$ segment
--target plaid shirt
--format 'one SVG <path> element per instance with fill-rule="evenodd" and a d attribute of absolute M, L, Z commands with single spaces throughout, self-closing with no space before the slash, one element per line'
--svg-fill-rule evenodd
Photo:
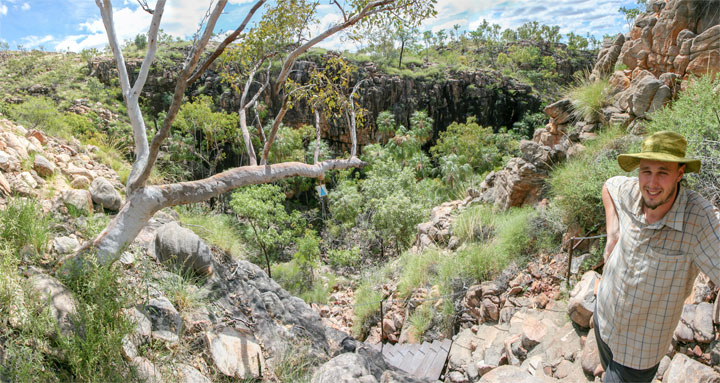
<path fill-rule="evenodd" d="M 672 207 L 659 222 L 648 224 L 643 213 L 638 178 L 618 176 L 609 179 L 605 184 L 615 205 L 619 222 L 619 239 L 608 260 L 598 289 L 596 312 L 601 337 L 609 346 L 616 362 L 628 367 L 638 369 L 647 369 L 657 364 L 667 352 L 682 312 L 684 300 L 689 294 L 699 270 L 703 271 L 716 285 L 720 280 L 720 229 L 719 212 L 712 204 L 697 193 L 681 186 Z"/>

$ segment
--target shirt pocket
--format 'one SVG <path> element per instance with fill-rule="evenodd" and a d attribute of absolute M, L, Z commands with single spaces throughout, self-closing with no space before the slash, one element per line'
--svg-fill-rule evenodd
<path fill-rule="evenodd" d="M 685 286 L 687 271 L 690 265 L 690 260 L 689 255 L 678 250 L 668 249 L 662 249 L 649 247 L 643 259 L 643 264 L 641 274 L 645 283 L 652 285 L 652 289 L 656 292 L 670 293 L 672 292 L 677 293 L 677 289 L 681 289 Z"/>

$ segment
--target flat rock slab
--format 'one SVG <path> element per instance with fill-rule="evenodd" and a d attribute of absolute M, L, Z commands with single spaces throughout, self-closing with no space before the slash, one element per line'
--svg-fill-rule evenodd
<path fill-rule="evenodd" d="M 255 341 L 252 335 L 241 333 L 231 328 L 225 328 L 219 332 L 209 331 L 205 333 L 205 339 L 213 361 L 215 365 L 224 375 L 241 379 L 254 378 L 258 378 L 262 376 L 265 365 L 265 361 L 260 347 Z"/>
<path fill-rule="evenodd" d="M 42 273 L 37 273 L 29 276 L 29 283 L 35 291 L 40 294 L 40 300 L 44 302 L 49 302 L 51 314 L 56 321 L 60 330 L 60 333 L 64 336 L 73 336 L 75 328 L 72 318 L 76 313 L 76 302 L 72 292 L 65 287 L 62 283 L 53 277 Z"/>
<path fill-rule="evenodd" d="M 712 368 L 689 358 L 685 355 L 679 353 L 675 355 L 663 377 L 663 383 L 720 383 L 720 375 Z"/>

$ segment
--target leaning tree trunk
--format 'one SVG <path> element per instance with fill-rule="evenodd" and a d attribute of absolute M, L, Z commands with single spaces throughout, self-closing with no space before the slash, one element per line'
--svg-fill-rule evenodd
<path fill-rule="evenodd" d="M 328 160 L 312 165 L 298 162 L 288 162 L 279 164 L 241 167 L 226 171 L 202 180 L 155 186 L 148 186 L 137 189 L 128 197 L 125 204 L 120 211 L 92 243 L 97 252 L 98 259 L 101 264 L 109 264 L 118 259 L 121 253 L 136 237 L 155 212 L 166 207 L 201 202 L 239 187 L 256 184 L 268 183 L 295 176 L 317 178 L 332 170 L 362 167 L 365 163 L 356 157 Z"/>

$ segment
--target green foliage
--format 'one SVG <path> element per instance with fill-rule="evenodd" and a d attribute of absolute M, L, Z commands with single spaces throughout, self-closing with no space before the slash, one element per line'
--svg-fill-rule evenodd
<path fill-rule="evenodd" d="M 10 118 L 22 124 L 28 129 L 40 129 L 52 135 L 67 138 L 69 137 L 68 127 L 63 117 L 63 114 L 59 112 L 55 104 L 45 97 L 29 97 L 22 103 L 9 106 L 8 113 Z"/>
<path fill-rule="evenodd" d="M 52 221 L 50 217 L 42 212 L 40 205 L 34 200 L 17 197 L 10 199 L 5 209 L 0 210 L 0 239 L 9 245 L 11 249 L 16 252 L 29 245 L 38 254 L 44 253 L 50 236 Z"/>
<path fill-rule="evenodd" d="M 173 124 L 172 135 L 168 141 L 170 146 L 164 161 L 159 164 L 163 170 L 171 179 L 180 181 L 213 174 L 219 161 L 225 158 L 228 147 L 235 151 L 243 150 L 244 146 L 237 143 L 242 142 L 242 137 L 237 128 L 239 123 L 237 115 L 215 110 L 213 101 L 209 96 L 200 95 L 192 102 L 184 103 L 181 107 Z"/>
<path fill-rule="evenodd" d="M 452 231 L 453 235 L 457 237 L 462 241 L 466 242 L 471 241 L 481 241 L 490 237 L 493 233 L 491 224 L 493 213 L 492 206 L 486 205 L 475 205 L 464 210 L 459 214 L 453 222 Z"/>
<path fill-rule="evenodd" d="M 268 184 L 264 185 L 255 185 L 244 187 L 233 193 L 230 206 L 245 225 L 245 229 L 241 231 L 243 238 L 264 254 L 267 266 L 270 267 L 270 260 L 282 260 L 282 250 L 292 242 L 294 238 L 300 235 L 305 224 L 301 215 L 297 210 L 289 214 L 284 207 L 285 195 L 279 186 Z"/>
<path fill-rule="evenodd" d="M 700 172 L 686 174 L 690 187 L 699 192 L 716 205 L 720 204 L 720 163 L 718 159 L 720 155 L 720 103 L 720 81 L 712 81 L 712 75 L 691 80 L 689 87 L 679 95 L 678 99 L 670 106 L 659 110 L 652 114 L 651 119 L 646 126 L 649 134 L 663 130 L 670 130 L 683 135 L 688 140 L 687 156 L 702 159 L 702 167 Z"/>
<path fill-rule="evenodd" d="M 353 333 L 357 338 L 361 339 L 365 337 L 371 327 L 377 325 L 380 319 L 379 312 L 380 302 L 383 298 L 382 292 L 376 289 L 377 283 L 382 279 L 377 277 L 385 273 L 381 271 L 370 275 L 369 277 L 361 279 L 361 282 L 355 291 L 355 300 L 353 324 Z"/>
<path fill-rule="evenodd" d="M 426 302 L 416 308 L 408 318 L 416 337 L 421 338 L 425 333 L 431 326 L 435 315 L 435 311 L 432 305 Z"/>
<path fill-rule="evenodd" d="M 588 121 L 597 121 L 602 118 L 601 109 L 610 103 L 610 87 L 608 79 L 598 79 L 594 81 L 590 81 L 586 72 L 581 75 L 576 77 L 578 83 L 567 90 L 566 93 L 572 104 L 573 113 L 576 118 Z"/>
<path fill-rule="evenodd" d="M 402 273 L 399 279 L 397 290 L 400 298 L 408 298 L 414 289 L 425 285 L 430 281 L 435 267 L 441 260 L 441 253 L 435 249 L 427 250 L 419 254 L 405 252 L 399 261 L 402 266 Z"/>
<path fill-rule="evenodd" d="M 503 164 L 506 157 L 516 155 L 518 151 L 517 137 L 510 133 L 499 132 L 495 134 L 491 128 L 478 125 L 472 116 L 464 123 L 452 123 L 445 131 L 440 133 L 436 145 L 429 150 L 437 161 L 452 161 L 455 165 L 454 170 L 458 169 L 464 164 L 468 164 L 476 174 L 492 170 Z"/>
<path fill-rule="evenodd" d="M 85 259 L 82 267 L 73 268 L 68 275 L 62 278 L 62 282 L 73 292 L 78 302 L 76 321 L 77 328 L 81 329 L 83 336 L 60 337 L 59 343 L 60 349 L 66 356 L 67 362 L 75 381 L 98 382 L 125 382 L 132 374 L 122 356 L 122 338 L 131 332 L 133 326 L 120 311 L 128 304 L 126 291 L 127 286 L 118 279 L 119 271 L 114 267 L 96 266 L 91 260 Z"/>
<path fill-rule="evenodd" d="M 350 267 L 357 266 L 361 262 L 362 258 L 362 250 L 359 246 L 355 246 L 350 249 L 328 249 L 328 260 L 330 264 L 335 267 Z"/>
<path fill-rule="evenodd" d="M 147 38 L 145 34 L 137 34 L 135 37 L 134 41 L 135 47 L 139 50 L 144 50 L 147 46 L 147 42 L 148 44 Z"/>
<path fill-rule="evenodd" d="M 184 205 L 177 208 L 181 223 L 193 231 L 199 236 L 213 245 L 236 259 L 244 259 L 246 256 L 246 251 L 244 243 L 240 240 L 241 236 L 237 221 L 230 216 L 210 209 L 206 205 L 195 204 L 193 205 Z"/>
<path fill-rule="evenodd" d="M 279 382 L 310 383 L 314 367 L 322 363 L 323 360 L 314 355 L 311 351 L 309 345 L 301 343 L 300 344 L 290 343 L 287 347 L 281 354 L 274 366 L 274 372 Z"/>
<path fill-rule="evenodd" d="M 585 151 L 576 159 L 568 161 L 552 172 L 549 182 L 554 196 L 553 202 L 562 212 L 563 222 L 568 225 L 577 226 L 585 231 L 599 227 L 604 221 L 604 212 L 601 197 L 602 186 L 607 179 L 620 173 L 616 159 L 618 154 L 623 153 L 626 147 L 623 140 L 618 139 L 624 134 L 619 127 L 613 127 L 600 134 L 598 139 L 589 142 Z"/>

